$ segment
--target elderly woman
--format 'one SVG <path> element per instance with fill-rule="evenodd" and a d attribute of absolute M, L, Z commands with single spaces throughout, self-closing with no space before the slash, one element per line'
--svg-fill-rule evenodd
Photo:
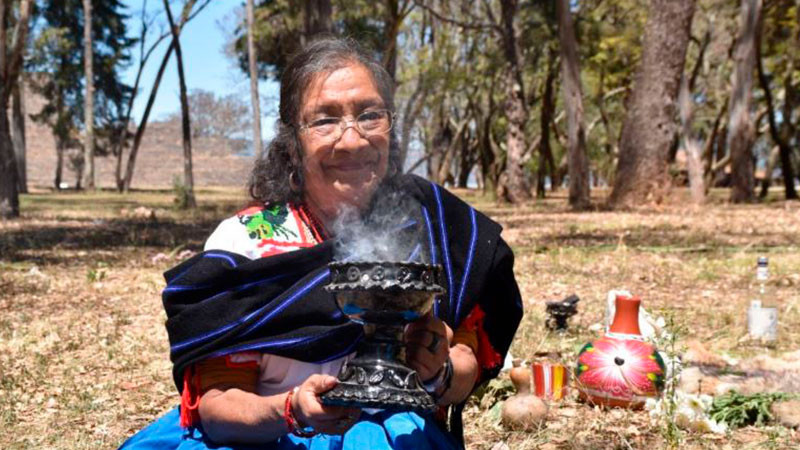
<path fill-rule="evenodd" d="M 206 242 L 205 251 L 167 272 L 164 299 L 175 383 L 181 393 L 181 405 L 127 441 L 121 448 L 265 448 L 457 448 L 462 445 L 461 408 L 476 385 L 496 375 L 521 317 L 521 300 L 513 274 L 513 254 L 499 236 L 501 227 L 436 185 L 417 177 L 400 175 L 397 139 L 393 131 L 393 83 L 386 71 L 352 41 L 328 38 L 311 43 L 292 59 L 281 77 L 280 114 L 277 136 L 256 163 L 249 183 L 253 204 L 220 224 Z M 419 202 L 419 227 L 430 262 L 443 265 L 447 291 L 431 313 L 405 329 L 406 359 L 440 407 L 437 414 L 421 415 L 412 412 L 364 411 L 321 404 L 320 395 L 336 386 L 336 374 L 363 336 L 362 327 L 347 320 L 323 288 L 328 276 L 326 265 L 334 258 L 334 245 L 348 230 L 336 225 L 343 210 L 354 210 L 366 214 L 383 191 L 399 191 Z"/>

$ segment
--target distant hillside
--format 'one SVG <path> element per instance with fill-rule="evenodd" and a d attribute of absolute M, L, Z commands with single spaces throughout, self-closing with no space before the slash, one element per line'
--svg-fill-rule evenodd
<path fill-rule="evenodd" d="M 175 176 L 183 176 L 183 155 L 180 122 L 151 122 L 148 125 L 137 159 L 133 181 L 133 188 L 154 187 L 158 188 L 171 187 Z M 225 140 L 216 138 L 197 138 L 193 141 L 193 154 L 194 176 L 196 186 L 221 186 L 244 187 L 254 156 L 242 156 L 234 154 L 235 150 L 230 143 Z M 56 154 L 54 140 L 49 128 L 26 117 L 27 159 L 27 174 L 29 187 L 38 187 L 49 188 L 53 186 L 56 162 Z M 116 162 L 113 157 L 97 158 L 97 182 L 99 187 L 115 187 L 114 172 Z M 44 103 L 41 98 L 32 94 L 29 89 L 25 91 L 26 97 L 25 107 L 27 115 L 37 113 Z M 75 183 L 75 176 L 66 163 L 63 179 L 72 187 Z"/>

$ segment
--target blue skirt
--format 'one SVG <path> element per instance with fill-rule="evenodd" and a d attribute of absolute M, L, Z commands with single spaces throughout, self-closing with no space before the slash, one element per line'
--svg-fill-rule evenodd
<path fill-rule="evenodd" d="M 362 413 L 360 420 L 342 436 L 321 434 L 310 438 L 302 438 L 289 434 L 283 436 L 273 443 L 261 445 L 243 445 L 227 446 L 215 444 L 204 435 L 201 428 L 184 429 L 179 426 L 179 408 L 175 408 L 159 419 L 127 440 L 119 450 L 203 450 L 207 449 L 232 450 L 247 450 L 251 449 L 268 450 L 327 450 L 402 449 L 425 450 L 432 449 L 462 449 L 454 437 L 435 424 L 432 418 L 424 418 L 414 413 L 404 412 L 399 413 L 381 412 L 374 414 Z"/>

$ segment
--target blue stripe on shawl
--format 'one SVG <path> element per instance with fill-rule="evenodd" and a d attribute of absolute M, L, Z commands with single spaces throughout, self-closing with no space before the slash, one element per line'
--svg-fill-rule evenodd
<path fill-rule="evenodd" d="M 437 205 L 437 209 L 441 238 L 441 244 L 443 252 L 445 269 L 448 280 L 449 311 L 451 315 L 453 311 L 454 288 L 452 270 L 449 251 L 449 243 L 445 227 L 444 212 L 438 185 L 431 183 Z"/>
<path fill-rule="evenodd" d="M 422 205 L 421 209 L 426 222 L 426 228 L 428 233 L 429 247 L 431 254 L 431 261 L 434 265 L 438 263 L 436 249 L 431 221 L 427 208 Z"/>
<path fill-rule="evenodd" d="M 202 258 L 207 258 L 205 257 L 214 258 L 224 259 L 234 268 L 238 267 L 235 260 L 229 256 L 223 254 L 213 253 L 208 252 L 204 254 L 203 253 Z M 168 284 L 173 283 L 180 278 L 194 266 L 190 265 L 167 282 Z"/>
<path fill-rule="evenodd" d="M 236 268 L 237 264 L 234 259 L 229 256 L 224 254 L 214 253 L 206 253 L 202 256 L 205 258 L 212 258 L 223 259 L 228 262 L 231 266 L 231 268 Z"/>
<path fill-rule="evenodd" d="M 278 275 L 264 279 L 243 284 L 215 295 L 203 301 L 209 300 L 226 293 L 233 291 L 238 291 L 246 289 L 250 287 L 284 278 L 293 274 L 290 273 Z M 161 292 L 177 292 L 191 290 L 196 290 L 205 289 L 216 285 L 212 283 L 207 284 L 197 285 L 169 285 Z"/>
<path fill-rule="evenodd" d="M 287 307 L 295 301 L 302 297 L 328 277 L 330 273 L 330 269 L 326 269 L 308 283 L 286 299 L 274 309 L 245 330 L 240 336 L 245 336 L 261 326 L 278 313 Z"/>
<path fill-rule="evenodd" d="M 454 323 L 458 323 L 460 316 L 460 310 L 468 280 L 472 262 L 473 260 L 477 238 L 477 232 L 476 213 L 474 208 L 470 208 L 471 231 L 469 249 L 459 292 L 457 300 Z"/>

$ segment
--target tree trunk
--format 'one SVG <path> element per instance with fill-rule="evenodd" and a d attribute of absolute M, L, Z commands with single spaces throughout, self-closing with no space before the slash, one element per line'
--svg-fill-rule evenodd
<path fill-rule="evenodd" d="M 540 130 L 541 134 L 538 151 L 539 155 L 537 175 L 536 194 L 538 198 L 545 198 L 545 182 L 546 174 L 550 173 L 551 190 L 554 182 L 552 175 L 555 169 L 555 164 L 550 143 L 550 125 L 555 107 L 554 94 L 554 83 L 556 78 L 555 53 L 551 51 L 548 56 L 547 69 L 547 74 L 544 85 L 544 90 L 542 94 L 542 104 L 540 114 Z"/>
<path fill-rule="evenodd" d="M 464 138 L 462 141 L 462 148 L 459 154 L 459 170 L 456 182 L 456 186 L 460 188 L 468 188 L 469 179 L 475 165 L 475 159 L 474 155 L 477 150 L 473 144 L 472 139 Z"/>
<path fill-rule="evenodd" d="M 417 85 L 414 91 L 407 101 L 403 110 L 400 137 L 400 153 L 398 170 L 403 172 L 409 149 L 412 131 L 418 115 L 424 103 L 425 94 L 428 90 L 424 88 L 422 77 L 418 77 Z"/>
<path fill-rule="evenodd" d="M 94 94 L 93 61 L 92 20 L 92 0 L 83 0 L 84 32 L 84 68 L 86 91 L 85 89 L 84 108 L 85 134 L 84 149 L 84 184 L 87 189 L 95 189 L 95 170 L 94 155 L 95 151 L 94 140 Z"/>
<path fill-rule="evenodd" d="M 137 129 L 131 149 L 128 157 L 123 184 L 123 192 L 129 192 L 131 186 L 135 165 L 137 155 L 148 121 L 160 84 L 168 62 L 174 47 L 171 43 L 163 58 L 155 79 L 143 114 Z"/>
<path fill-rule="evenodd" d="M 8 119 L 5 105 L 0 105 L 4 109 L 0 115 L 0 174 L 4 175 L 0 179 L 0 219 L 7 219 L 19 216 L 19 193 L 18 188 L 16 160 L 10 135 Z"/>
<path fill-rule="evenodd" d="M 29 0 L 24 0 L 20 2 L 18 17 L 12 34 L 11 47 L 7 46 L 8 33 L 7 24 L 12 11 L 12 5 L 6 0 L 0 0 L 0 219 L 11 219 L 19 216 L 19 207 L 18 172 L 14 148 L 10 134 L 10 124 L 8 118 L 8 108 L 12 90 L 19 82 L 19 76 L 23 60 L 23 54 L 28 30 L 31 5 Z"/>
<path fill-rule="evenodd" d="M 448 141 L 448 145 L 443 155 L 440 163 L 438 169 L 437 177 L 435 179 L 439 184 L 444 185 L 449 182 L 454 184 L 454 178 L 452 174 L 453 162 L 458 151 L 459 144 L 461 144 L 464 138 L 463 136 L 469 121 L 467 117 L 459 123 L 455 125 L 455 135 Z"/>
<path fill-rule="evenodd" d="M 181 109 L 182 115 L 182 125 L 184 160 L 184 170 L 185 206 L 187 208 L 196 208 L 196 202 L 193 187 L 192 153 L 191 136 L 190 117 L 181 48 L 179 40 L 180 29 L 174 22 L 169 5 L 168 0 L 164 0 L 164 4 L 173 38 L 172 42 L 176 57 L 179 80 Z"/>
<path fill-rule="evenodd" d="M 755 130 L 751 113 L 751 95 L 753 71 L 756 64 L 756 31 L 760 17 L 762 4 L 761 0 L 742 0 L 740 15 L 740 28 L 734 55 L 735 66 L 733 72 L 728 126 L 727 145 L 730 153 L 731 165 L 731 201 L 735 203 L 750 202 L 754 200 L 753 155 L 753 146 L 755 139 Z"/>
<path fill-rule="evenodd" d="M 499 151 L 492 135 L 492 131 L 493 117 L 495 113 L 495 105 L 493 100 L 494 90 L 494 82 L 492 82 L 489 90 L 486 94 L 486 100 L 481 99 L 481 105 L 485 104 L 485 109 L 482 105 L 480 109 L 482 117 L 477 121 L 478 143 L 478 158 L 481 169 L 481 178 L 482 192 L 487 192 L 494 193 L 497 185 L 500 170 L 497 163 Z"/>
<path fill-rule="evenodd" d="M 60 139 L 56 139 L 56 146 L 57 158 L 55 172 L 54 182 L 54 186 L 56 190 L 61 190 L 61 185 L 63 177 L 64 153 L 64 145 Z"/>
<path fill-rule="evenodd" d="M 523 156 L 526 149 L 524 131 L 528 113 L 526 108 L 524 96 L 524 88 L 521 68 L 519 63 L 520 53 L 514 22 L 514 18 L 518 11 L 518 0 L 501 0 L 502 16 L 502 30 L 503 52 L 505 59 L 506 116 L 508 121 L 506 136 L 506 161 L 505 176 L 499 189 L 505 199 L 512 203 L 518 203 L 531 199 L 530 184 L 524 166 Z"/>
<path fill-rule="evenodd" d="M 20 193 L 28 193 L 27 187 L 26 164 L 26 149 L 25 126 L 24 89 L 24 82 L 20 79 L 17 85 L 12 88 L 12 105 L 11 134 L 16 160 L 18 175 L 18 188 Z"/>
<path fill-rule="evenodd" d="M 761 29 L 763 25 L 763 18 L 759 18 L 755 48 L 755 58 L 759 83 L 766 101 L 767 113 L 770 135 L 774 143 L 778 146 L 781 165 L 781 170 L 784 183 L 786 200 L 799 198 L 794 186 L 794 172 L 791 161 L 792 148 L 789 143 L 791 136 L 791 118 L 793 110 L 791 88 L 791 80 L 794 69 L 793 59 L 789 57 L 788 69 L 785 76 L 786 82 L 781 125 L 778 129 L 775 112 L 775 107 L 768 79 L 764 70 L 761 52 Z M 762 184 L 759 198 L 766 198 L 772 180 L 772 170 L 768 170 Z M 798 39 L 796 35 L 792 43 L 798 46 Z"/>
<path fill-rule="evenodd" d="M 685 73 L 682 77 L 679 95 L 679 111 L 681 127 L 679 141 L 679 147 L 685 150 L 689 187 L 692 202 L 698 205 L 705 202 L 706 187 L 705 186 L 703 161 L 704 157 L 704 151 L 698 139 L 694 138 L 692 134 L 692 125 L 694 110 L 694 101 L 692 97 L 697 77 L 701 68 L 706 50 L 711 40 L 710 28 L 705 34 L 700 46 L 697 60 L 688 78 Z M 708 142 L 712 142 L 713 134 Z M 715 123 L 715 129 L 719 123 Z"/>
<path fill-rule="evenodd" d="M 332 26 L 331 20 L 332 8 L 330 0 L 304 0 L 303 6 L 304 10 L 303 19 L 304 17 L 304 32 L 301 36 L 303 46 L 307 43 L 316 35 L 322 33 L 330 33 Z"/>
<path fill-rule="evenodd" d="M 692 137 L 691 128 L 693 112 L 693 103 L 689 86 L 689 79 L 684 76 L 681 83 L 679 98 L 679 104 L 681 128 L 680 145 L 684 150 L 686 156 L 686 160 L 691 199 L 694 204 L 700 204 L 704 203 L 705 199 L 704 173 L 702 163 L 702 149 L 699 142 Z"/>
<path fill-rule="evenodd" d="M 138 60 L 138 68 L 133 87 L 127 104 L 124 122 L 125 127 L 121 134 L 121 139 L 116 143 L 116 147 L 114 152 L 117 156 L 115 175 L 116 183 L 118 191 L 123 192 L 128 190 L 130 182 L 127 178 L 127 169 L 126 177 L 122 177 L 122 162 L 124 158 L 124 146 L 128 138 L 128 124 L 130 124 L 134 101 L 138 94 L 141 78 L 147 61 L 164 38 L 171 37 L 171 33 L 162 34 L 145 52 L 145 43 L 148 32 L 149 22 L 146 9 L 142 9 L 139 43 L 140 52 Z M 184 9 L 185 20 L 181 22 L 181 28 L 209 4 L 210 0 L 204 1 L 193 13 L 192 10 L 197 0 L 191 0 L 185 4 Z M 163 71 L 172 49 L 171 44 L 163 60 L 147 104 L 151 105 L 156 95 Z M 146 110 L 142 121 L 137 129 L 137 135 L 144 131 L 150 111 L 150 106 Z M 135 163 L 135 154 L 133 159 L 129 159 L 129 163 Z M 132 176 L 133 165 L 129 164 L 131 174 Z"/>
<path fill-rule="evenodd" d="M 616 207 L 630 206 L 649 201 L 661 202 L 668 192 L 669 183 L 667 159 L 676 129 L 676 103 L 681 76 L 683 72 L 691 24 L 695 6 L 695 0 L 651 0 L 646 26 L 641 61 L 635 77 L 633 91 L 629 100 L 620 140 L 620 151 L 613 189 L 609 201 L 610 205 Z"/>
<path fill-rule="evenodd" d="M 768 155 L 764 173 L 764 177 L 761 181 L 761 189 L 758 195 L 758 199 L 764 199 L 767 197 L 773 173 L 777 164 L 779 157 L 780 148 L 776 144 L 770 151 Z"/>
<path fill-rule="evenodd" d="M 711 132 L 706 140 L 703 151 L 703 160 L 704 178 L 703 176 L 705 193 L 707 194 L 712 184 L 713 178 L 712 168 L 716 160 L 717 145 L 720 141 L 720 127 L 723 118 L 727 110 L 727 98 L 723 103 L 719 111 L 711 128 Z"/>
<path fill-rule="evenodd" d="M 567 114 L 568 133 L 569 203 L 573 209 L 580 210 L 588 208 L 590 203 L 589 166 L 586 150 L 586 141 L 583 119 L 582 84 L 581 85 L 577 48 L 570 9 L 570 0 L 557 0 L 556 7 L 558 19 L 559 39 L 561 55 L 562 79 L 562 85 L 565 107 Z"/>
<path fill-rule="evenodd" d="M 141 120 L 138 126 L 128 158 L 123 185 L 123 192 L 129 192 L 131 185 L 135 164 L 136 156 L 148 122 L 149 116 L 165 70 L 170 57 L 174 49 L 172 41 L 163 58 L 155 79 Z M 190 14 L 198 0 L 188 0 L 184 5 L 180 25 L 178 31 L 179 32 L 185 24 L 210 2 L 205 2 L 192 14 Z"/>
<path fill-rule="evenodd" d="M 151 54 L 166 35 L 162 35 L 147 51 L 144 50 L 148 27 L 148 21 L 146 17 L 146 10 L 142 9 L 141 29 L 139 39 L 139 45 L 140 51 L 139 55 L 137 72 L 132 90 L 126 106 L 125 118 L 123 122 L 124 129 L 121 132 L 121 138 L 115 144 L 115 149 L 113 153 L 116 155 L 115 178 L 116 185 L 119 192 L 123 191 L 125 187 L 125 180 L 122 175 L 122 162 L 124 158 L 124 147 L 128 137 L 128 126 L 130 122 L 133 108 L 133 104 L 138 94 L 140 84 L 145 65 Z"/>
<path fill-rule="evenodd" d="M 258 85 L 258 74 L 256 62 L 256 55 L 254 34 L 254 11 L 253 0 L 247 0 L 246 7 L 248 59 L 250 82 L 250 89 L 253 119 L 253 145 L 256 156 L 259 156 L 263 150 L 262 142 L 261 119 Z"/>
<path fill-rule="evenodd" d="M 788 200 L 795 200 L 800 199 L 795 187 L 795 171 L 792 162 L 792 149 L 789 145 L 779 146 L 779 154 L 781 165 L 781 169 L 785 192 L 785 198 Z M 782 127 L 785 130 L 783 142 L 787 142 L 792 134 L 792 125 L 790 121 L 784 120 Z M 791 117 L 791 113 L 792 109 L 791 102 L 788 95 L 785 101 L 784 113 L 783 117 Z M 796 137 L 794 142 L 800 142 L 800 138 Z M 789 77 L 787 77 L 787 85 L 791 82 Z"/>
<path fill-rule="evenodd" d="M 433 137 L 431 149 L 431 155 L 427 163 L 428 179 L 439 182 L 440 174 L 447 153 L 455 137 L 446 119 L 444 119 L 439 129 Z"/>
<path fill-rule="evenodd" d="M 401 23 L 403 19 L 399 7 L 398 0 L 384 0 L 386 10 L 384 22 L 384 43 L 382 63 L 384 67 L 393 79 L 396 80 L 397 52 L 397 37 Z"/>

